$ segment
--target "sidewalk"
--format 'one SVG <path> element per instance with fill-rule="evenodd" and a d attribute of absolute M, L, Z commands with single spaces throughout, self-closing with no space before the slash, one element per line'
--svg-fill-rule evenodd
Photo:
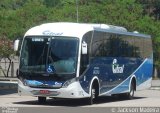
<path fill-rule="evenodd" d="M 152 85 L 151 89 L 156 90 L 160 90 L 160 80 L 152 80 Z"/>

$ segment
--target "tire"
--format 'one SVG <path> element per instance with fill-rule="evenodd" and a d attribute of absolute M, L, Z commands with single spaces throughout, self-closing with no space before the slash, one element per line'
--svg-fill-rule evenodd
<path fill-rule="evenodd" d="M 46 102 L 46 97 L 38 97 L 38 103 L 42 104 Z"/>
<path fill-rule="evenodd" d="M 132 81 L 130 86 L 130 90 L 126 95 L 127 99 L 133 99 L 134 97 L 135 88 L 133 87 L 135 86 L 133 81 Z"/>
<path fill-rule="evenodd" d="M 95 104 L 94 103 L 95 98 L 96 94 L 95 90 L 96 92 L 96 90 L 92 85 L 91 92 L 91 96 L 88 100 L 88 104 L 91 105 Z"/>

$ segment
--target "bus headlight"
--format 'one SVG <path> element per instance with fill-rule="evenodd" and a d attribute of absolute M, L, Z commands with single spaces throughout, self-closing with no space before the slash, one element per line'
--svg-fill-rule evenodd
<path fill-rule="evenodd" d="M 76 78 L 72 78 L 74 79 L 69 80 L 64 83 L 62 87 L 64 88 L 68 87 L 71 83 L 78 81 L 78 79 Z"/>

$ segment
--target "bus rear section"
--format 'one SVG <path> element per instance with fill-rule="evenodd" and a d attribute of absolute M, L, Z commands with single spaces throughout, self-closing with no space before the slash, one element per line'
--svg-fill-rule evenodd
<path fill-rule="evenodd" d="M 86 45 L 88 52 L 85 54 L 81 54 L 81 66 L 80 70 L 81 76 L 80 82 L 82 87 L 85 91 L 86 92 L 91 95 L 91 101 L 96 99 L 99 96 L 104 96 L 121 95 L 126 98 L 131 99 L 134 97 L 134 93 L 136 90 L 140 90 L 150 88 L 151 84 L 153 68 L 153 57 L 152 44 L 151 37 L 148 35 L 137 34 L 129 32 L 125 32 L 119 31 L 119 32 L 103 30 L 98 29 L 93 32 L 90 32 L 86 33 L 82 39 L 82 43 L 86 44 L 87 46 Z"/>

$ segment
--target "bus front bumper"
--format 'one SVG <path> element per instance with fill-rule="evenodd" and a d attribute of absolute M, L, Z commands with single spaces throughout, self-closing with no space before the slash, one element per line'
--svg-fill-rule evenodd
<path fill-rule="evenodd" d="M 21 95 L 26 95 L 35 96 L 50 97 L 65 98 L 83 98 L 90 97 L 90 95 L 83 90 L 79 82 L 74 82 L 67 87 L 66 88 L 52 89 L 48 89 L 44 88 L 46 89 L 40 88 L 32 88 L 28 86 L 25 86 L 19 79 L 18 88 L 18 94 Z"/>

